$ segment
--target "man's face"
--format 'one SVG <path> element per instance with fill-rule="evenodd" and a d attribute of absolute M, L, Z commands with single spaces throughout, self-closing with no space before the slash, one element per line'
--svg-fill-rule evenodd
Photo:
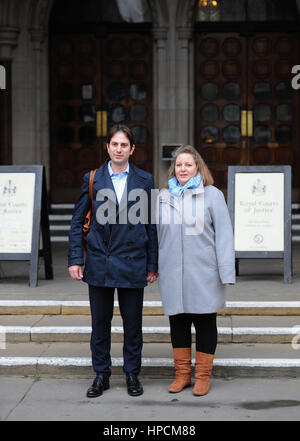
<path fill-rule="evenodd" d="M 107 150 L 109 155 L 112 162 L 112 166 L 122 167 L 126 168 L 130 157 L 133 153 L 135 146 L 130 147 L 130 142 L 126 135 L 121 131 L 119 131 L 112 137 L 109 144 L 107 144 Z"/>

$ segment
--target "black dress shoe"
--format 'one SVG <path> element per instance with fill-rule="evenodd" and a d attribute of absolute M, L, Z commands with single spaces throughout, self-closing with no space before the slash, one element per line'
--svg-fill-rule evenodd
<path fill-rule="evenodd" d="M 128 394 L 131 396 L 138 396 L 143 394 L 143 388 L 141 384 L 138 379 L 137 375 L 132 373 L 128 373 L 130 374 L 126 374 L 126 379 Z"/>
<path fill-rule="evenodd" d="M 110 386 L 109 381 L 109 377 L 105 376 L 102 374 L 98 374 L 95 378 L 93 382 L 91 387 L 87 390 L 87 397 L 92 398 L 97 397 L 102 395 L 103 391 L 109 389 Z"/>

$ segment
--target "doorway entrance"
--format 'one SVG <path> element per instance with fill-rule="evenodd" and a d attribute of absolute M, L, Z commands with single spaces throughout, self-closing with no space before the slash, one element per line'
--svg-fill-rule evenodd
<path fill-rule="evenodd" d="M 225 33 L 219 32 L 204 34 L 197 33 L 195 49 L 196 83 L 196 144 L 199 151 L 211 169 L 217 186 L 226 193 L 227 181 L 227 166 L 232 165 L 292 165 L 293 177 L 293 199 L 298 201 L 300 194 L 300 180 L 297 171 L 300 167 L 299 130 L 299 93 L 291 87 L 292 66 L 299 64 L 299 33 L 271 32 L 261 32 L 243 33 L 237 32 Z"/>
<path fill-rule="evenodd" d="M 84 174 L 104 162 L 107 156 L 105 144 L 107 131 L 114 123 L 124 123 L 132 128 L 136 139 L 136 148 L 131 162 L 152 173 L 152 157 L 153 153 L 152 132 L 152 42 L 151 23 L 126 23 L 122 18 L 116 2 L 112 2 L 110 10 L 105 6 L 106 2 L 89 1 L 85 2 L 57 2 L 51 17 L 50 45 L 51 121 L 51 202 L 73 202 L 77 199 Z M 114 23 L 101 22 L 102 15 L 107 21 L 111 17 Z M 99 8 L 102 4 L 103 15 Z"/>

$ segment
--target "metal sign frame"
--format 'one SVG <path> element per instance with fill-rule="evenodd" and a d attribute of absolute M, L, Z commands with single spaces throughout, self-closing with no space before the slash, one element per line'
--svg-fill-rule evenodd
<path fill-rule="evenodd" d="M 292 276 L 293 272 L 292 267 L 292 213 L 291 188 L 291 166 L 228 166 L 228 191 L 227 202 L 232 224 L 234 230 L 235 222 L 235 175 L 238 173 L 280 173 L 284 174 L 284 251 L 235 251 L 237 276 L 239 273 L 239 259 L 245 258 L 249 259 L 253 258 L 260 259 L 264 258 L 273 259 L 284 259 L 284 283 L 292 283 Z"/>
<path fill-rule="evenodd" d="M 35 174 L 34 202 L 33 207 L 32 237 L 31 244 L 31 253 L 1 253 L 0 249 L 0 261 L 10 261 L 14 260 L 19 261 L 30 261 L 29 286 L 36 287 L 38 278 L 38 264 L 40 255 L 44 257 L 45 270 L 46 280 L 52 280 L 53 278 L 52 257 L 50 235 L 48 210 L 47 193 L 45 170 L 43 166 L 0 166 L 0 173 L 8 173 L 12 174 L 23 173 L 28 173 Z M 40 228 L 42 231 L 42 237 L 43 249 L 40 250 Z"/>

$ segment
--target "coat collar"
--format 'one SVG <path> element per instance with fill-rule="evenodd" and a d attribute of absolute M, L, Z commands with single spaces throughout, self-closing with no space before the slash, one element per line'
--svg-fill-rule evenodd
<path fill-rule="evenodd" d="M 94 184 L 97 190 L 98 191 L 104 188 L 110 189 L 115 194 L 114 198 L 107 196 L 111 201 L 117 205 L 117 212 L 121 213 L 120 212 L 128 206 L 133 204 L 136 201 L 128 201 L 128 195 L 132 190 L 136 190 L 135 196 L 138 196 L 139 191 L 141 192 L 145 189 L 147 181 L 146 176 L 143 176 L 142 170 L 139 169 L 130 163 L 129 172 L 126 184 L 122 198 L 119 206 L 117 199 L 114 188 L 108 169 L 109 158 L 98 170 L 95 175 Z"/>

